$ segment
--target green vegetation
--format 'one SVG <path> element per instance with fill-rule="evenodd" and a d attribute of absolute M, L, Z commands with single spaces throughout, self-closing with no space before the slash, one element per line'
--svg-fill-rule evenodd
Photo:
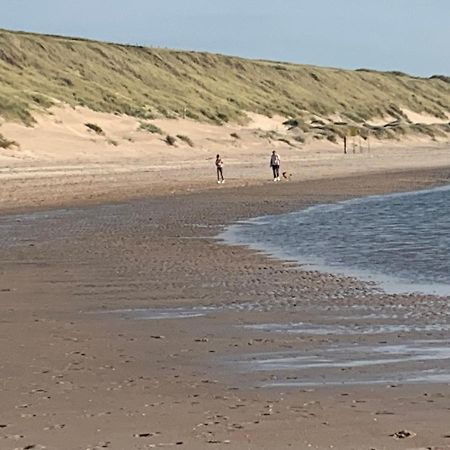
<path fill-rule="evenodd" d="M 113 146 L 117 146 L 120 144 L 117 141 L 109 138 L 108 137 L 107 142 L 108 144 Z"/>
<path fill-rule="evenodd" d="M 278 114 L 292 119 L 287 126 L 303 133 L 312 128 L 311 117 L 328 117 L 338 113 L 344 121 L 361 127 L 372 118 L 390 115 L 397 119 L 404 119 L 402 108 L 444 119 L 450 108 L 450 85 L 448 77 L 437 75 L 426 79 L 395 72 L 380 72 L 364 69 L 353 71 L 238 58 L 206 53 L 187 52 L 113 44 L 70 38 L 5 31 L 0 30 L 0 116 L 32 125 L 35 112 L 45 111 L 49 106 L 61 102 L 74 106 L 81 105 L 96 111 L 130 115 L 145 120 L 161 117 L 183 117 L 220 124 L 245 121 L 247 111 L 263 114 L 269 117 Z M 375 130 L 375 134 L 398 135 L 400 127 L 384 130 Z M 315 134 L 332 140 L 332 132 L 313 130 Z"/>
<path fill-rule="evenodd" d="M 302 121 L 298 119 L 289 119 L 282 123 L 290 129 L 292 129 L 298 127 Z"/>
<path fill-rule="evenodd" d="M 302 144 L 305 143 L 305 139 L 304 135 L 300 134 L 298 134 L 294 136 L 293 139 L 298 142 Z"/>
<path fill-rule="evenodd" d="M 278 132 L 274 130 L 269 130 L 271 131 L 266 131 L 258 133 L 257 132 L 258 137 L 262 139 L 266 139 L 269 141 L 273 140 L 277 140 L 278 138 L 283 137 Z"/>
<path fill-rule="evenodd" d="M 15 147 L 19 147 L 19 145 L 16 141 L 10 140 L 6 138 L 1 134 L 0 135 L 0 148 L 4 149 L 8 149 L 15 146 Z"/>
<path fill-rule="evenodd" d="M 153 124 L 144 122 L 141 122 L 139 128 L 139 130 L 147 131 L 147 132 L 155 134 L 163 134 L 163 132 L 160 128 Z"/>
<path fill-rule="evenodd" d="M 174 146 L 176 142 L 176 138 L 170 135 L 167 135 L 165 139 L 165 141 L 168 145 L 173 146 Z"/>
<path fill-rule="evenodd" d="M 85 126 L 90 130 L 94 132 L 99 135 L 104 135 L 104 132 L 102 128 L 96 124 L 90 123 L 85 123 Z"/>
<path fill-rule="evenodd" d="M 294 146 L 290 141 L 289 139 L 285 138 L 278 138 L 277 140 L 286 144 L 292 147 Z"/>
<path fill-rule="evenodd" d="M 182 135 L 177 135 L 177 138 L 182 141 L 189 145 L 190 147 L 194 147 L 194 143 L 193 142 L 188 136 Z"/>
<path fill-rule="evenodd" d="M 360 124 L 351 124 L 342 122 L 326 123 L 322 121 L 314 120 L 309 123 L 302 122 L 298 122 L 297 126 L 293 126 L 293 121 L 289 120 L 284 123 L 287 128 L 287 135 L 297 142 L 304 143 L 307 137 L 317 140 L 326 139 L 333 143 L 337 143 L 345 137 L 350 138 L 361 138 L 366 141 L 369 138 L 398 140 L 405 136 L 425 135 L 434 140 L 440 137 L 444 139 L 450 132 L 450 123 L 428 125 L 426 124 L 415 124 L 405 120 L 396 120 L 387 124 L 379 126 L 370 125 L 366 123 Z M 260 137 L 265 137 L 289 143 L 285 138 L 280 138 L 276 132 L 269 132 Z"/>

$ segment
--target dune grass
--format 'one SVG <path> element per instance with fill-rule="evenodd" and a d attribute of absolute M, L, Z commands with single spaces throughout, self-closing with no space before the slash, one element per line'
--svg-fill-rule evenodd
<path fill-rule="evenodd" d="M 139 130 L 145 131 L 154 134 L 163 134 L 163 132 L 160 128 L 155 125 L 151 123 L 141 122 L 139 128 Z"/>
<path fill-rule="evenodd" d="M 13 147 L 19 147 L 19 144 L 15 141 L 8 139 L 1 134 L 0 135 L 0 149 L 9 149 Z"/>
<path fill-rule="evenodd" d="M 184 117 L 221 124 L 246 120 L 245 112 L 249 111 L 270 116 L 277 114 L 305 121 L 314 116 L 325 117 L 336 113 L 352 123 L 362 124 L 371 118 L 389 115 L 395 118 L 402 118 L 401 107 L 420 113 L 424 112 L 442 119 L 450 109 L 450 85 L 448 77 L 438 75 L 425 79 L 394 72 L 384 73 L 364 69 L 353 71 L 266 61 L 258 61 L 207 53 L 187 52 L 113 44 L 77 39 L 0 30 L 0 116 L 31 125 L 36 111 L 44 111 L 57 102 L 85 106 L 97 111 L 126 114 L 145 120 L 161 117 Z"/>
<path fill-rule="evenodd" d="M 361 124 L 335 123 L 319 123 L 315 120 L 310 123 L 302 122 L 292 126 L 293 122 L 291 120 L 285 122 L 287 136 L 300 143 L 306 142 L 307 138 L 315 140 L 321 140 L 326 139 L 331 142 L 337 144 L 345 138 L 361 138 L 364 140 L 371 138 L 387 140 L 400 140 L 403 138 L 423 135 L 436 141 L 439 138 L 446 138 L 450 133 L 450 123 L 434 124 L 424 124 L 412 123 L 406 120 L 397 120 L 384 125 L 376 126 L 365 123 Z M 284 138 L 280 138 L 276 132 L 268 132 L 260 136 L 268 139 L 281 141 L 292 145 L 291 142 Z"/>
<path fill-rule="evenodd" d="M 88 128 L 88 130 L 92 131 L 97 134 L 100 135 L 104 135 L 104 131 L 103 130 L 99 125 L 92 123 L 85 123 L 86 128 Z"/>
<path fill-rule="evenodd" d="M 170 135 L 168 135 L 165 137 L 165 141 L 168 145 L 172 146 L 175 146 L 176 142 L 176 138 Z"/>
<path fill-rule="evenodd" d="M 186 143 L 188 146 L 193 147 L 195 146 L 191 138 L 185 135 L 176 134 L 178 135 L 176 137 L 180 140 Z"/>

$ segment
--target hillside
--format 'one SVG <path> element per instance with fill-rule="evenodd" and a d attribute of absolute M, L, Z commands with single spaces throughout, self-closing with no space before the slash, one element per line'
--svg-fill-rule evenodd
<path fill-rule="evenodd" d="M 51 107 L 56 102 L 85 106 L 95 111 L 126 114 L 144 119 L 188 117 L 195 120 L 219 123 L 244 121 L 246 111 L 271 116 L 276 114 L 293 119 L 289 124 L 293 127 L 307 128 L 312 119 L 334 117 L 336 123 L 362 124 L 376 118 L 387 118 L 412 123 L 402 111 L 406 110 L 435 117 L 437 122 L 448 122 L 450 109 L 450 83 L 447 77 L 437 76 L 426 79 L 409 76 L 401 73 L 383 73 L 361 69 L 353 71 L 238 58 L 205 53 L 187 52 L 104 43 L 79 39 L 14 32 L 0 30 L 0 114 L 4 119 L 33 124 L 35 112 Z"/>

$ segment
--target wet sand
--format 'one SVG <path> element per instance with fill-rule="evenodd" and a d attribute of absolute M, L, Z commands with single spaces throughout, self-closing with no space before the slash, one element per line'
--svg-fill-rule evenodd
<path fill-rule="evenodd" d="M 217 448 L 242 449 L 398 449 L 445 448 L 450 445 L 450 310 L 447 298 L 415 295 L 387 295 L 357 280 L 306 271 L 289 262 L 279 261 L 241 247 L 227 247 L 215 239 L 224 226 L 237 220 L 272 213 L 282 213 L 314 204 L 358 196 L 424 188 L 449 182 L 449 168 L 331 179 L 231 188 L 224 187 L 182 195 L 156 196 L 145 200 L 0 217 L 0 305 L 1 392 L 0 449 L 141 449 L 173 447 L 191 449 Z"/>

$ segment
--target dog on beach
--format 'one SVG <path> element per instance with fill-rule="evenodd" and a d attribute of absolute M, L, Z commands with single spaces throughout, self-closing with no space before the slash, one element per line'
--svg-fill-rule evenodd
<path fill-rule="evenodd" d="M 285 171 L 285 172 L 282 173 L 283 178 L 287 180 L 290 180 L 292 176 L 292 174 Z"/>

